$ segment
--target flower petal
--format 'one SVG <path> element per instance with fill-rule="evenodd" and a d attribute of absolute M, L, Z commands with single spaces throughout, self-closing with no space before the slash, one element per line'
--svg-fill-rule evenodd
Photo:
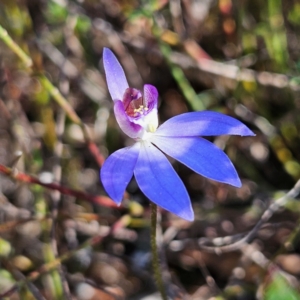
<path fill-rule="evenodd" d="M 172 212 L 180 217 L 190 221 L 194 220 L 194 214 L 191 205 L 190 199 L 185 187 L 177 174 L 166 157 L 155 147 L 149 141 L 142 141 L 140 152 L 134 171 L 134 175 L 139 186 L 142 191 L 150 200 L 166 210 Z"/>
<path fill-rule="evenodd" d="M 138 124 L 136 124 L 130 120 L 126 113 L 124 109 L 124 106 L 122 102 L 122 101 L 117 100 L 119 101 L 115 101 L 114 110 L 115 116 L 118 123 L 123 132 L 132 138 L 136 138 L 140 135 L 138 134 L 143 131 L 143 127 Z"/>
<path fill-rule="evenodd" d="M 144 103 L 149 109 L 150 110 L 157 107 L 158 99 L 158 93 L 157 88 L 149 84 L 145 84 L 144 87 Z"/>
<path fill-rule="evenodd" d="M 123 69 L 115 56 L 111 50 L 107 48 L 104 48 L 103 53 L 103 61 L 106 77 L 108 88 L 111 96 L 114 101 L 117 100 L 122 100 L 124 95 L 125 91 L 129 86 L 125 75 Z"/>
<path fill-rule="evenodd" d="M 115 152 L 107 158 L 104 164 L 101 169 L 100 174 L 103 185 L 108 195 L 118 204 L 122 201 L 123 195 L 125 190 L 133 175 L 133 171 L 139 154 L 140 148 L 140 143 L 137 143 L 132 146 L 121 149 Z"/>
<path fill-rule="evenodd" d="M 157 135 L 166 136 L 201 136 L 230 135 L 252 136 L 255 135 L 249 128 L 242 123 L 236 119 L 226 115 L 217 112 L 207 111 L 202 111 L 200 112 L 195 112 L 185 113 L 174 117 L 168 120 L 159 127 L 156 132 Z"/>
<path fill-rule="evenodd" d="M 233 165 L 226 154 L 212 143 L 204 139 L 196 137 L 166 137 L 154 135 L 150 136 L 150 141 L 152 142 L 160 149 L 168 155 L 176 159 L 201 175 L 214 180 L 232 185 L 236 187 L 241 187 L 241 182 Z"/>

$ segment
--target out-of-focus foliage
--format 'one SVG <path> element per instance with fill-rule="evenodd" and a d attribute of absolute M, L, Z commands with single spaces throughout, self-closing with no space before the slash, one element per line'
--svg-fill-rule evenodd
<path fill-rule="evenodd" d="M 290 285 L 282 276 L 278 275 L 275 274 L 269 285 L 267 287 L 265 297 L 266 300 L 274 300 L 279 299 L 290 300 L 294 300 L 299 299 L 299 293 L 293 288 Z"/>
<path fill-rule="evenodd" d="M 138 189 L 134 179 L 129 184 L 123 205 L 118 208 L 99 205 L 106 195 L 99 180 L 99 166 L 86 135 L 94 142 L 104 157 L 131 143 L 120 130 L 115 120 L 106 84 L 101 60 L 103 47 L 112 49 L 124 68 L 131 87 L 141 88 L 144 83 L 156 85 L 160 96 L 159 114 L 161 122 L 184 112 L 203 109 L 219 111 L 239 119 L 256 133 L 255 137 L 218 137 L 209 139 L 226 152 L 235 165 L 243 183 L 242 189 L 237 189 L 205 179 L 172 160 L 174 167 L 184 182 L 192 199 L 197 221 L 188 223 L 162 211 L 163 254 L 166 283 L 171 299 L 181 299 L 173 295 L 188 295 L 192 299 L 299 299 L 300 266 L 299 223 L 300 202 L 292 199 L 259 230 L 252 241 L 236 251 L 219 255 L 205 252 L 198 244 L 199 238 L 212 238 L 242 234 L 254 227 L 267 207 L 293 186 L 300 176 L 300 6 L 297 0 L 243 0 L 154 0 L 150 1 L 54 0 L 2 0 L 0 4 L 0 24 L 28 57 L 27 64 L 15 54 L 13 46 L 5 42 L 5 36 L 1 36 L 0 47 L 0 165 L 12 168 L 12 172 L 0 177 L 0 294 L 8 290 L 17 282 L 21 287 L 8 295 L 9 299 L 141 299 L 155 296 L 155 286 L 150 265 L 149 202 Z M 30 183 L 28 179 L 13 180 L 20 172 L 34 175 L 43 183 L 57 183 L 85 193 L 76 196 Z M 100 200 L 87 201 L 91 195 L 101 196 Z"/>

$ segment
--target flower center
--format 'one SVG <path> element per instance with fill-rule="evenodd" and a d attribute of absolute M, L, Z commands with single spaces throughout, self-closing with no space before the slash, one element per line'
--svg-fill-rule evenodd
<path fill-rule="evenodd" d="M 147 114 L 147 111 L 150 109 L 145 104 L 141 93 L 139 90 L 132 88 L 127 88 L 125 91 L 123 98 L 123 102 L 125 111 L 128 116 L 132 117 L 136 117 Z"/>

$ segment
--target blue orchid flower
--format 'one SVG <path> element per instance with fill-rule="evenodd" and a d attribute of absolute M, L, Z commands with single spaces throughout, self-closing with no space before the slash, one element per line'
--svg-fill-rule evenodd
<path fill-rule="evenodd" d="M 157 89 L 151 85 L 145 83 L 143 93 L 129 86 L 122 68 L 117 59 L 110 49 L 104 48 L 103 55 L 103 62 L 109 91 L 114 103 L 114 111 L 117 122 L 125 134 L 135 140 L 135 144 L 117 151 L 108 157 L 101 170 L 101 177 L 103 185 L 107 193 L 117 204 L 121 203 L 125 189 L 134 174 L 137 183 L 142 192 L 153 202 L 164 209 L 182 218 L 190 221 L 194 220 L 194 214 L 189 196 L 185 187 L 164 153 L 177 160 L 203 176 L 216 181 L 229 184 L 236 187 L 241 187 L 241 182 L 235 169 L 227 155 L 212 143 L 198 136 L 232 135 L 253 136 L 253 132 L 238 120 L 220 113 L 210 111 L 190 112 L 173 117 L 158 127 L 158 113 L 157 109 L 158 97 Z"/>

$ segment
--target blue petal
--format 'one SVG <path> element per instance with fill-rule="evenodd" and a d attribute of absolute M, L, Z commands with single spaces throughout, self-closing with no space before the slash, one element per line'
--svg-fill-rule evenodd
<path fill-rule="evenodd" d="M 149 141 L 142 141 L 140 152 L 134 171 L 135 178 L 141 190 L 150 200 L 166 210 L 171 212 L 186 220 L 192 221 L 194 218 L 194 214 L 191 205 L 190 199 L 185 187 L 177 174 L 166 157 L 155 147 Z"/>
<path fill-rule="evenodd" d="M 140 143 L 137 143 L 132 146 L 121 149 L 115 152 L 107 158 L 104 164 L 101 169 L 100 174 L 103 185 L 108 195 L 118 204 L 122 201 L 123 195 L 125 190 L 133 175 L 133 171 L 137 160 L 140 149 Z"/>
<path fill-rule="evenodd" d="M 210 142 L 204 139 L 196 137 L 166 137 L 153 135 L 150 139 L 157 147 L 170 156 L 176 159 L 201 175 L 214 180 L 232 185 L 236 187 L 241 187 L 241 182 L 235 169 L 229 158 L 225 153 Z"/>
<path fill-rule="evenodd" d="M 129 87 L 123 69 L 115 56 L 111 50 L 107 48 L 104 48 L 103 53 L 103 61 L 106 77 L 108 88 L 111 96 L 114 101 L 117 100 L 122 100 L 126 89 Z"/>
<path fill-rule="evenodd" d="M 207 111 L 202 111 L 200 112 L 195 112 L 185 113 L 174 117 L 168 120 L 159 127 L 156 132 L 156 135 L 167 136 L 184 136 L 182 137 L 191 136 L 204 136 L 227 135 L 255 136 L 255 134 L 247 127 L 242 123 L 236 119 L 217 112 Z"/>
<path fill-rule="evenodd" d="M 157 88 L 149 84 L 145 84 L 144 87 L 144 102 L 145 106 L 149 108 L 149 110 L 150 110 L 157 107 L 158 101 L 158 93 Z"/>

